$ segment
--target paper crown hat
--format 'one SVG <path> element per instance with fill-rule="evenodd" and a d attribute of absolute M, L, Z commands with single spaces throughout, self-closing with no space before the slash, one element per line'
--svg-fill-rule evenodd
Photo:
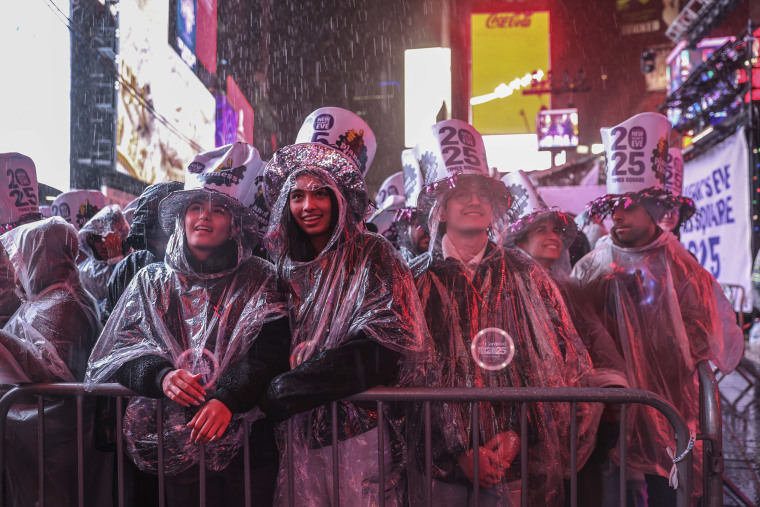
<path fill-rule="evenodd" d="M 506 215 L 513 201 L 504 183 L 490 177 L 485 148 L 481 134 L 471 125 L 460 120 L 450 118 L 431 126 L 431 131 L 414 149 L 424 180 L 424 186 L 421 190 L 417 202 L 419 223 L 427 228 L 431 210 L 436 202 L 450 190 L 456 187 L 459 181 L 470 178 L 483 179 L 494 192 L 495 198 L 491 204 L 503 209 L 493 209 L 496 215 Z"/>
<path fill-rule="evenodd" d="M 547 218 L 552 218 L 560 229 L 563 242 L 563 248 L 567 248 L 578 233 L 577 225 L 568 215 L 556 208 L 550 208 L 537 191 L 528 176 L 521 170 L 505 174 L 501 179 L 505 184 L 514 199 L 514 203 L 512 207 L 515 218 L 506 230 L 505 243 L 512 247 L 516 242 L 536 224 Z"/>
<path fill-rule="evenodd" d="M 666 117 L 657 113 L 640 113 L 614 127 L 600 129 L 607 162 L 606 167 L 607 194 L 619 195 L 651 188 L 664 188 L 666 173 L 666 163 L 668 152 L 668 140 L 671 128 L 670 124 Z"/>
<path fill-rule="evenodd" d="M 42 218 L 39 208 L 38 183 L 35 164 L 30 157 L 17 153 L 2 153 L 0 157 L 0 178 L 4 179 L 0 193 L 0 232 L 4 232 L 24 223 L 37 220 Z"/>
<path fill-rule="evenodd" d="M 338 107 L 322 107 L 312 112 L 303 123 L 298 133 L 294 144 L 309 143 L 320 143 L 333 147 L 345 155 L 360 171 L 365 176 L 374 158 L 377 146 L 376 138 L 372 130 L 364 120 L 353 112 Z"/>
<path fill-rule="evenodd" d="M 402 151 L 401 158 L 403 170 L 405 206 L 398 209 L 394 218 L 394 223 L 409 225 L 417 223 L 417 205 L 419 196 L 424 184 L 424 180 L 415 149 L 406 149 Z"/>
<path fill-rule="evenodd" d="M 401 157 L 404 186 L 404 194 L 407 207 L 416 207 L 419 194 L 424 184 L 423 175 L 414 149 L 406 149 L 402 151 Z"/>
<path fill-rule="evenodd" d="M 403 196 L 399 195 L 388 195 L 368 220 L 368 222 L 374 224 L 378 229 L 377 233 L 389 239 L 395 246 L 396 238 L 396 231 L 393 227 L 394 219 L 397 211 L 404 207 L 405 200 Z"/>
<path fill-rule="evenodd" d="M 517 218 L 526 216 L 534 212 L 548 208 L 547 204 L 536 190 L 530 179 L 521 169 L 504 175 L 501 179 L 507 187 L 515 202 L 512 207 Z"/>
<path fill-rule="evenodd" d="M 245 231 L 255 234 L 258 228 L 255 215 L 250 208 L 259 192 L 257 181 L 261 182 L 264 164 L 257 149 L 243 142 L 230 144 L 196 155 L 185 171 L 185 182 L 183 190 L 173 192 L 163 199 L 159 206 L 159 214 L 162 227 L 167 233 L 172 234 L 178 216 L 183 216 L 189 204 L 198 199 L 209 199 L 227 206 L 234 215 L 241 218 L 242 226 Z"/>
<path fill-rule="evenodd" d="M 53 201 L 51 208 L 51 215 L 62 217 L 67 222 L 73 225 L 78 232 L 95 214 L 106 206 L 106 198 L 99 190 L 72 190 L 61 194 Z"/>
<path fill-rule="evenodd" d="M 688 215 L 693 214 L 693 203 L 673 195 L 665 186 L 667 172 L 668 142 L 671 126 L 666 117 L 660 114 L 648 112 L 638 114 L 613 127 L 600 129 L 605 150 L 606 160 L 607 195 L 601 197 L 590 203 L 589 216 L 604 216 L 612 213 L 621 205 L 625 206 L 646 200 L 667 209 L 685 206 Z M 690 213 L 687 208 L 692 208 Z"/>
<path fill-rule="evenodd" d="M 376 201 L 379 207 L 384 203 L 388 196 L 393 196 L 395 195 L 403 197 L 404 184 L 403 173 L 400 171 L 390 175 L 381 184 L 376 197 Z"/>

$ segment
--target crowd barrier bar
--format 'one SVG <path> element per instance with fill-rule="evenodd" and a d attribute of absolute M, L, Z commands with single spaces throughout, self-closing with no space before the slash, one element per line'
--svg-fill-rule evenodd
<path fill-rule="evenodd" d="M 521 456 L 528 456 L 528 443 L 527 404 L 533 402 L 563 402 L 571 404 L 571 413 L 575 414 L 578 402 L 594 402 L 610 404 L 623 404 L 620 411 L 621 476 L 620 505 L 625 507 L 626 462 L 625 455 L 626 425 L 626 404 L 635 403 L 648 405 L 662 413 L 674 429 L 677 456 L 685 451 L 689 441 L 689 429 L 678 411 L 664 398 L 651 392 L 633 389 L 611 388 L 441 388 L 419 387 L 415 388 L 375 388 L 350 398 L 355 401 L 374 401 L 378 403 L 378 432 L 384 425 L 383 404 L 387 402 L 423 402 L 426 450 L 425 455 L 425 505 L 432 507 L 431 402 L 455 402 L 472 403 L 472 424 L 478 426 L 478 402 L 503 402 L 520 403 L 520 416 Z M 84 454 L 82 430 L 84 396 L 99 395 L 123 397 L 134 396 L 133 392 L 117 384 L 101 384 L 86 392 L 82 384 L 62 383 L 58 384 L 29 384 L 12 387 L 0 400 L 0 437 L 5 435 L 7 415 L 14 402 L 25 395 L 38 395 L 38 456 L 44 458 L 44 402 L 42 396 L 77 396 L 78 443 L 77 462 L 79 506 L 84 507 Z M 684 459 L 677 463 L 679 482 L 677 492 L 677 507 L 689 507 L 692 488 L 692 455 L 688 452 Z M 117 422 L 117 451 L 118 497 L 119 505 L 124 505 L 123 460 L 123 439 L 120 422 Z M 295 505 L 292 457 L 293 426 L 287 424 L 287 439 L 289 504 Z M 378 434 L 378 468 L 381 480 L 378 490 L 378 504 L 384 507 L 384 435 Z M 159 505 L 164 506 L 163 440 L 162 432 L 158 432 L 159 466 Z M 570 473 L 570 506 L 577 506 L 577 462 L 573 454 Z M 333 445 L 333 470 L 334 504 L 339 505 L 339 478 L 337 445 Z M 205 478 L 204 453 L 201 447 L 200 480 L 201 493 L 200 506 L 205 507 Z M 39 506 L 44 507 L 44 460 L 39 458 L 40 497 Z M 331 408 L 333 417 L 332 442 L 338 442 L 337 402 L 333 402 Z M 522 491 L 527 492 L 528 459 L 521 459 L 522 473 Z M 0 440 L 0 470 L 5 470 L 6 443 L 4 436 Z M 570 447 L 574 452 L 577 438 L 577 425 L 571 422 Z M 246 473 L 246 505 L 250 504 L 250 475 Z M 479 486 L 476 480 L 473 486 L 474 504 L 479 501 Z M 478 452 L 478 432 L 473 432 L 473 454 Z M 0 499 L 4 505 L 5 487 L 0 481 Z M 478 477 L 478 460 L 474 459 L 474 476 Z M 160 402 L 158 408 L 158 423 L 162 424 L 161 419 L 162 411 Z M 521 494 L 522 505 L 527 506 L 527 494 Z M 119 414 L 121 414 L 121 399 L 117 398 Z M 716 507 L 716 503 L 705 503 L 705 507 Z M 246 472 L 251 463 L 246 458 Z"/>
<path fill-rule="evenodd" d="M 721 410 L 718 383 L 711 366 L 707 361 L 699 362 L 697 369 L 699 378 L 700 400 L 700 423 L 699 427 L 701 432 L 697 439 L 704 441 L 703 473 L 703 501 L 705 506 L 714 507 L 723 507 L 723 482 L 724 460 L 722 450 L 722 414 Z"/>

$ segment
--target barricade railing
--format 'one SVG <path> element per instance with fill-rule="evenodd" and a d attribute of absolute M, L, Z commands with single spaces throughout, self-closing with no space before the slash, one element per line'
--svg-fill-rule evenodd
<path fill-rule="evenodd" d="M 722 450 L 722 416 L 718 384 L 711 365 L 706 361 L 698 363 L 698 373 L 700 393 L 700 434 L 697 439 L 704 441 L 703 475 L 704 492 L 703 497 L 703 504 L 707 507 L 721 507 L 723 503 L 723 480 L 724 462 Z"/>
<path fill-rule="evenodd" d="M 528 457 L 528 404 L 535 402 L 571 403 L 570 435 L 568 444 L 570 451 L 570 506 L 577 506 L 577 464 L 576 455 L 577 433 L 577 403 L 590 402 L 621 405 L 620 416 L 620 506 L 626 506 L 626 405 L 634 403 L 647 405 L 661 412 L 673 427 L 676 444 L 676 455 L 686 454 L 676 465 L 678 474 L 677 507 L 688 507 L 692 490 L 692 455 L 687 450 L 690 438 L 688 427 L 679 412 L 663 397 L 644 390 L 614 388 L 375 388 L 350 398 L 354 401 L 376 402 L 378 418 L 378 459 L 379 485 L 385 484 L 384 404 L 391 402 L 423 403 L 425 450 L 424 466 L 425 494 L 425 505 L 432 506 L 432 433 L 431 404 L 443 402 L 472 403 L 472 426 L 479 427 L 478 402 L 520 403 L 520 428 L 521 456 Z M 13 404 L 27 396 L 36 395 L 38 411 L 38 448 L 39 506 L 44 507 L 44 396 L 76 396 L 78 436 L 77 469 L 78 505 L 84 506 L 84 472 L 83 397 L 94 395 L 116 396 L 117 414 L 122 415 L 123 397 L 135 396 L 133 392 L 116 384 L 96 385 L 92 391 L 85 391 L 83 384 L 27 384 L 13 387 L 0 398 L 0 436 L 6 434 L 7 415 Z M 121 417 L 116 417 L 118 505 L 124 505 L 124 452 Z M 287 432 L 288 482 L 290 506 L 294 505 L 293 430 L 289 423 Z M 165 477 L 163 471 L 163 432 L 158 431 L 158 461 L 159 505 L 164 506 Z M 340 479 L 337 455 L 337 445 L 333 445 L 333 505 L 340 505 L 339 490 Z M 249 435 L 245 432 L 244 454 L 246 506 L 250 506 L 250 460 L 247 443 Z M 203 445 L 200 449 L 199 478 L 201 507 L 205 507 L 206 477 Z M 337 401 L 331 404 L 332 420 L 332 442 L 338 442 Z M 521 459 L 522 492 L 527 492 L 528 459 Z M 0 471 L 4 471 L 7 452 L 6 438 L 0 438 Z M 473 432 L 472 448 L 475 455 L 479 452 L 478 432 Z M 477 480 L 473 483 L 474 504 L 478 504 L 480 490 Z M 162 426 L 162 405 L 159 399 L 157 425 Z M 5 502 L 5 488 L 0 481 L 0 504 Z M 385 499 L 381 489 L 377 499 L 380 506 L 384 506 Z M 528 494 L 521 494 L 522 506 L 528 506 Z M 478 460 L 474 459 L 473 476 L 478 477 Z M 705 507 L 713 507 L 718 504 L 705 503 Z"/>

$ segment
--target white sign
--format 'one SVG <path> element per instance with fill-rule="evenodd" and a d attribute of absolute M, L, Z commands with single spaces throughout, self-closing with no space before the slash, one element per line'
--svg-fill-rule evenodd
<path fill-rule="evenodd" d="M 748 191 L 749 173 L 748 147 L 743 129 L 703 155 L 686 162 L 683 180 L 683 195 L 693 199 L 697 208 L 697 214 L 681 228 L 681 243 L 697 257 L 701 265 L 715 276 L 719 283 L 742 285 L 746 295 L 744 312 L 752 311 L 751 292 L 751 273 L 752 269 L 750 207 Z"/>

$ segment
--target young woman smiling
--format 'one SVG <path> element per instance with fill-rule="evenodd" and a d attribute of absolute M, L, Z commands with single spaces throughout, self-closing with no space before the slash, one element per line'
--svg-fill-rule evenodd
<path fill-rule="evenodd" d="M 292 333 L 291 346 L 291 370 L 274 377 L 259 405 L 270 418 L 281 421 L 292 418 L 294 430 L 295 504 L 314 506 L 331 505 L 328 475 L 332 473 L 330 446 L 338 445 L 342 505 L 362 505 L 378 495 L 377 445 L 378 435 L 376 405 L 339 401 L 339 442 L 332 441 L 328 403 L 379 385 L 407 384 L 418 369 L 416 363 L 430 345 L 410 271 L 387 239 L 364 230 L 363 221 L 369 199 L 361 171 L 339 151 L 321 144 L 305 143 L 284 147 L 276 153 L 265 169 L 266 197 L 272 211 L 267 248 L 276 257 L 279 282 L 288 301 Z M 389 451 L 386 455 L 386 482 L 382 487 L 389 505 L 395 504 L 398 483 L 393 479 L 400 463 Z M 282 454 L 276 504 L 287 504 L 287 464 Z M 385 430 L 386 439 L 397 436 L 392 425 Z"/>

